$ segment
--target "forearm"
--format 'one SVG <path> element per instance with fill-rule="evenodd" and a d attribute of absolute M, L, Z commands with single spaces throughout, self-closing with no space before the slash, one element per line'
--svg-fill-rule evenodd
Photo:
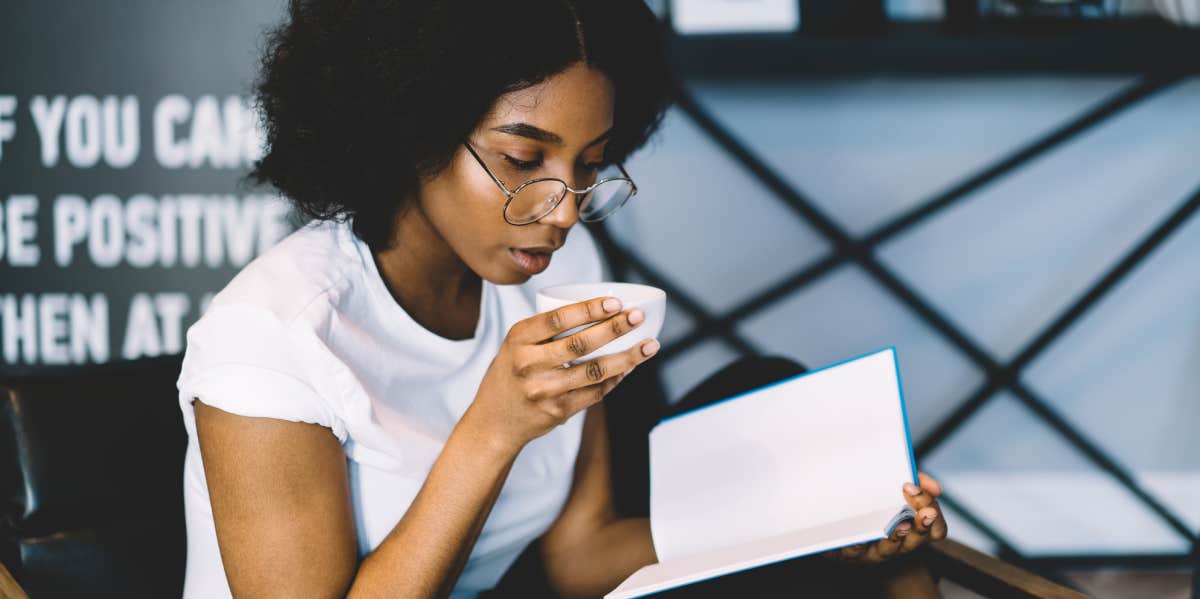
<path fill-rule="evenodd" d="M 405 514 L 384 540 L 360 565 L 348 597 L 400 596 L 405 597 L 445 597 L 452 590 L 508 474 L 519 448 L 500 445 L 474 430 L 464 418 L 451 434 L 420 490 Z"/>
<path fill-rule="evenodd" d="M 626 578 L 640 568 L 658 561 L 652 542 L 649 519 L 643 518 L 613 519 L 589 534 L 579 536 L 584 540 L 572 546 L 545 550 L 544 556 L 549 580 L 554 589 L 565 597 L 598 597 L 612 590 Z"/>
<path fill-rule="evenodd" d="M 856 563 L 834 558 L 822 557 L 821 568 L 832 575 L 846 594 L 850 596 L 867 596 L 885 599 L 937 599 L 941 597 L 937 583 L 923 558 L 916 554 L 907 554 L 877 563 Z"/>
<path fill-rule="evenodd" d="M 887 570 L 884 574 L 881 582 L 882 592 L 881 596 L 887 599 L 935 599 L 941 597 L 939 590 L 927 566 L 920 561 L 907 558 L 895 567 Z"/>

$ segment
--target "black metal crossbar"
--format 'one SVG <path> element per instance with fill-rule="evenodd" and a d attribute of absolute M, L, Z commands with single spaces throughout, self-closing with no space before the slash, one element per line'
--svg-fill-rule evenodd
<path fill-rule="evenodd" d="M 1039 156 L 1101 123 L 1125 109 L 1180 81 L 1181 77 L 1153 75 L 1140 80 L 1086 111 L 1062 126 L 1038 139 L 865 235 L 858 243 L 866 251 L 873 250 L 883 243 L 934 215 L 985 186 L 1014 171 Z M 784 297 L 851 259 L 852 254 L 836 251 L 823 259 L 802 269 L 718 317 L 715 330 L 722 335 L 743 318 Z M 695 328 L 693 332 L 664 350 L 663 358 L 685 351 L 695 344 L 711 336 L 710 330 Z M 681 94 L 681 105 L 691 117 L 702 119 L 702 126 L 722 129 L 689 94 Z"/>
<path fill-rule="evenodd" d="M 931 431 L 914 449 L 918 456 L 926 455 L 946 439 L 1000 389 L 1008 386 L 1022 402 L 1095 463 L 1115 478 L 1175 530 L 1189 540 L 1195 540 L 1195 534 L 1187 524 L 1137 483 L 1130 471 L 1098 449 L 1097 445 L 1083 436 L 1061 416 L 1020 381 L 1019 373 L 1045 349 L 1159 247 L 1193 215 L 1200 209 L 1200 188 L 1186 201 L 1131 250 L 1036 337 L 993 377 L 989 377 L 982 386 Z"/>
<path fill-rule="evenodd" d="M 662 273 L 635 254 L 624 249 L 600 226 L 597 237 L 617 275 L 633 270 L 651 284 L 665 289 L 674 304 L 695 320 L 693 332 L 666 347 L 659 359 L 668 360 L 705 339 L 719 338 L 743 354 L 758 353 L 754 343 L 736 332 L 736 323 L 847 262 L 856 263 L 985 372 L 986 382 L 944 419 L 917 446 L 918 457 L 932 451 L 1001 390 L 1007 388 L 1039 418 L 1190 542 L 1197 543 L 1197 535 L 1175 514 L 1138 484 L 1131 472 L 1076 429 L 1068 421 L 1020 381 L 1020 373 L 1046 348 L 1150 255 L 1200 208 L 1200 189 L 1188 199 L 1041 332 L 1006 365 L 997 362 L 929 302 L 875 259 L 874 250 L 882 243 L 1113 116 L 1179 81 L 1175 76 L 1147 76 L 1060 127 L 857 240 L 774 171 L 707 112 L 684 87 L 677 94 L 679 108 L 717 144 L 833 245 L 833 252 L 720 315 L 714 315 Z M 1021 554 L 1000 533 L 950 495 L 943 498 L 974 527 L 997 543 L 1000 553 L 1028 565 L 1046 565 Z"/>

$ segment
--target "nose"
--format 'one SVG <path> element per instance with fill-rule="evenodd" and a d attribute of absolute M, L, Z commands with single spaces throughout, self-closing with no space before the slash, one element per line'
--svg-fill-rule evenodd
<path fill-rule="evenodd" d="M 541 222 L 563 229 L 568 229 L 578 222 L 578 197 L 574 192 L 567 190 L 564 197 L 552 211 L 541 219 Z"/>

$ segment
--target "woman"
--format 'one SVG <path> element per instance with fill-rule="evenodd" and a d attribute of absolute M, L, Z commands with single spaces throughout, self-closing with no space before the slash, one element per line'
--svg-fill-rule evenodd
<path fill-rule="evenodd" d="M 659 348 L 653 339 L 624 352 L 564 369 L 563 364 L 640 325 L 644 314 L 604 297 L 535 316 L 531 292 L 550 283 L 601 280 L 600 256 L 579 219 L 600 220 L 625 203 L 634 188 L 619 164 L 655 130 L 668 100 L 667 76 L 654 18 L 640 0 L 379 1 L 292 0 L 287 21 L 271 34 L 257 88 L 266 123 L 267 151 L 251 175 L 280 189 L 311 222 L 249 265 L 217 297 L 192 329 L 178 389 L 189 437 L 184 486 L 189 540 L 185 597 L 473 596 L 495 585 L 525 547 L 537 538 L 548 582 L 563 596 L 599 596 L 655 557 L 647 520 L 617 518 L 612 506 L 603 397 Z M 923 480 L 924 491 L 908 498 L 922 513 L 890 540 L 829 555 L 840 563 L 881 561 L 945 534 L 933 481 Z M 910 570 L 890 577 L 893 592 L 931 587 L 927 573 Z M 591 322 L 605 323 L 556 341 L 555 334 Z"/>

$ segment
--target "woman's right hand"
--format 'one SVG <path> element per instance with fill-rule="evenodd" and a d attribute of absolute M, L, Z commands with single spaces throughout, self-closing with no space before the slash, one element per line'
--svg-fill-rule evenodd
<path fill-rule="evenodd" d="M 516 451 L 529 442 L 568 420 L 571 416 L 601 400 L 635 367 L 653 356 L 660 348 L 655 338 L 644 341 L 625 351 L 580 363 L 564 368 L 564 364 L 584 356 L 641 324 L 646 315 L 638 308 L 622 312 L 620 300 L 609 297 L 589 300 L 535 315 L 514 325 L 486 372 L 471 406 L 463 417 L 494 442 Z M 577 326 L 600 323 L 558 340 L 552 338 Z"/>

